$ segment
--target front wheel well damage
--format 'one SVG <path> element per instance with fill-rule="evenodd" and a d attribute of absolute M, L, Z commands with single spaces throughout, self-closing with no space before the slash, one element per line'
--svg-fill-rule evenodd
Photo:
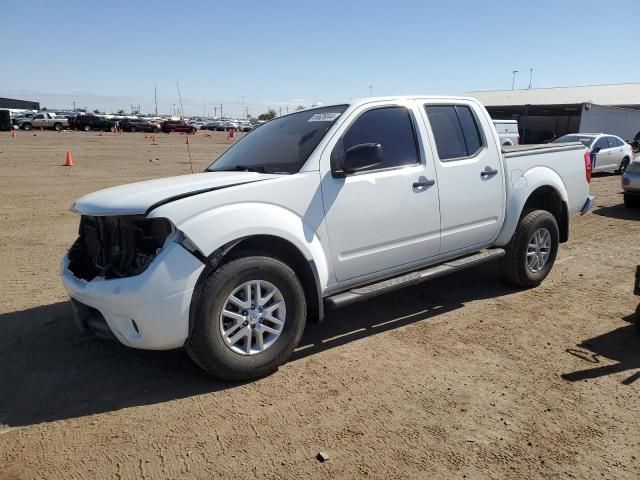
<path fill-rule="evenodd" d="M 280 237 L 269 235 L 255 235 L 233 241 L 219 248 L 206 258 L 205 267 L 198 280 L 194 290 L 190 307 L 189 336 L 193 326 L 193 318 L 198 301 L 202 286 L 208 277 L 218 268 L 231 259 L 240 257 L 245 252 L 257 252 L 280 259 L 292 268 L 300 280 L 304 291 L 308 310 L 306 319 L 310 322 L 317 322 L 322 320 L 324 314 L 321 294 L 319 288 L 319 281 L 317 269 L 313 262 L 306 259 L 300 250 L 292 243 Z"/>
<path fill-rule="evenodd" d="M 568 241 L 569 229 L 568 208 L 566 203 L 555 189 L 549 186 L 544 186 L 538 188 L 531 193 L 524 206 L 521 213 L 521 218 L 525 216 L 530 211 L 539 209 L 548 211 L 555 217 L 559 230 L 559 242 L 563 243 Z"/>

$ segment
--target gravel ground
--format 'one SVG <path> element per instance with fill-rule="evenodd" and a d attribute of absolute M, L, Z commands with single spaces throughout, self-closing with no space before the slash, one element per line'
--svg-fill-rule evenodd
<path fill-rule="evenodd" d="M 0 132 L 0 259 L 0 479 L 141 478 L 522 478 L 635 479 L 640 478 L 640 337 L 630 323 L 639 299 L 631 294 L 635 267 L 640 261 L 640 212 L 624 209 L 618 175 L 599 176 L 591 183 L 598 202 L 593 212 L 573 220 L 569 243 L 562 246 L 553 272 L 540 288 L 519 291 L 503 284 L 492 264 L 331 312 L 324 323 L 309 326 L 293 359 L 270 377 L 244 384 L 220 383 L 199 372 L 183 351 L 145 352 L 77 335 L 58 275 L 59 260 L 74 238 L 79 219 L 68 208 L 78 196 L 108 186 L 191 171 L 183 135 L 159 135 L 155 146 L 141 134 L 19 132 L 15 140 Z M 190 151 L 195 171 L 200 170 L 229 144 L 220 132 L 208 137 L 191 137 Z M 71 150 L 75 167 L 62 167 L 66 150 Z M 315 457 L 325 451 L 329 458 L 322 463 Z"/>

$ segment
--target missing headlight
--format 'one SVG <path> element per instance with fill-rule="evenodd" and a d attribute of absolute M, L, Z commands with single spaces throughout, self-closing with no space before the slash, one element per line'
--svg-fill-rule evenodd
<path fill-rule="evenodd" d="M 69 251 L 69 269 L 76 277 L 91 281 L 94 277 L 103 277 L 107 279 L 128 277 L 140 274 L 147 268 L 164 244 L 167 238 L 174 230 L 172 224 L 168 220 L 161 218 L 153 218 L 149 219 L 142 216 L 110 216 L 100 217 L 83 215 L 81 218 L 78 238 Z"/>

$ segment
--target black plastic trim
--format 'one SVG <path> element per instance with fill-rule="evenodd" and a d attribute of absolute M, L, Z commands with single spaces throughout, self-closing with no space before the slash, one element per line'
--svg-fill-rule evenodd
<path fill-rule="evenodd" d="M 372 284 L 354 288 L 350 290 L 327 297 L 325 301 L 330 308 L 339 308 L 346 305 L 367 299 L 402 288 L 452 273 L 490 261 L 504 256 L 506 252 L 501 248 L 486 249 L 472 254 L 443 262 L 424 269 L 404 274 Z"/>

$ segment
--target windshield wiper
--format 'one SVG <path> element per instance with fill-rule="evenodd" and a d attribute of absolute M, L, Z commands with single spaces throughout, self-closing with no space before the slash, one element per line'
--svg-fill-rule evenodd
<path fill-rule="evenodd" d="M 231 168 L 217 169 L 212 169 L 208 171 L 243 171 L 250 172 L 267 173 L 264 167 L 262 166 L 257 165 L 251 166 L 239 165 L 235 165 L 237 166 Z"/>

